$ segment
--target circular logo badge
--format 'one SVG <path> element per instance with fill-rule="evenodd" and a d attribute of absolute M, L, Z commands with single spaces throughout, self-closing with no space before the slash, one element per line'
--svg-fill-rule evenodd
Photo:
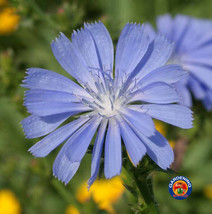
<path fill-rule="evenodd" d="M 187 198 L 191 193 L 192 189 L 192 185 L 190 181 L 187 177 L 181 176 L 176 176 L 170 181 L 169 186 L 169 192 L 173 198 L 177 199 L 178 200 L 182 200 Z"/>

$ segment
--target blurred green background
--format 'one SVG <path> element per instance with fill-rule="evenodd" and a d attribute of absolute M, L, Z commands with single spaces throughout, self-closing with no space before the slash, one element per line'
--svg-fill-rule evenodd
<path fill-rule="evenodd" d="M 212 18 L 212 0 L 104 0 L 14 0 L 10 1 L 0 0 L 0 214 L 7 214 L 3 209 L 6 203 L 10 210 L 9 214 L 51 214 L 108 213 L 133 213 L 128 204 L 134 200 L 130 194 L 122 190 L 119 197 L 113 199 L 114 189 L 110 192 L 113 202 L 113 210 L 103 211 L 96 204 L 95 200 L 90 199 L 85 202 L 79 201 L 76 196 L 79 186 L 89 178 L 91 154 L 87 154 L 73 180 L 66 186 L 53 177 L 52 172 L 53 161 L 59 149 L 51 153 L 47 158 L 39 159 L 34 158 L 27 150 L 38 140 L 26 140 L 20 125 L 21 120 L 28 115 L 25 109 L 22 105 L 23 101 L 24 89 L 19 86 L 24 77 L 26 69 L 30 67 L 40 67 L 55 71 L 66 75 L 55 59 L 51 51 L 50 43 L 61 31 L 70 36 L 73 30 L 81 27 L 84 22 L 101 20 L 107 27 L 116 46 L 121 29 L 128 22 L 149 22 L 154 25 L 156 16 L 169 12 L 174 15 L 180 13 L 203 18 Z M 167 138 L 172 142 L 176 155 L 176 162 L 174 166 L 180 174 L 172 175 L 164 174 L 159 172 L 154 174 L 154 188 L 160 211 L 165 214 L 173 213 L 180 214 L 212 214 L 212 146 L 211 142 L 212 136 L 212 114 L 205 111 L 201 104 L 196 102 L 193 109 L 195 118 L 194 129 L 183 131 L 177 128 L 160 124 Z M 189 178 L 193 185 L 193 191 L 188 199 L 181 201 L 175 200 L 169 195 L 168 188 L 169 181 L 176 175 L 183 175 Z M 70 207 L 70 204 L 77 208 Z"/>

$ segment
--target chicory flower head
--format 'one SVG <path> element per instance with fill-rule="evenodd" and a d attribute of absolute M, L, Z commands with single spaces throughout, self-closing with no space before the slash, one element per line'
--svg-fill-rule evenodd
<path fill-rule="evenodd" d="M 29 89 L 25 95 L 25 106 L 32 115 L 22 121 L 23 128 L 27 138 L 35 138 L 47 135 L 28 150 L 36 157 L 44 157 L 66 140 L 53 165 L 53 174 L 65 183 L 69 182 L 79 168 L 82 159 L 92 139 L 95 138 L 91 168 L 91 177 L 88 183 L 89 187 L 93 183 L 98 173 L 102 151 L 104 146 L 104 170 L 106 179 L 120 174 L 122 166 L 122 151 L 121 138 L 123 141 L 132 163 L 136 166 L 146 153 L 162 168 L 167 169 L 173 161 L 173 151 L 166 139 L 155 129 L 152 117 L 182 128 L 192 128 L 192 118 L 191 111 L 186 107 L 174 103 L 178 102 L 179 98 L 173 86 L 175 82 L 186 76 L 186 72 L 178 65 L 166 65 L 172 53 L 173 47 L 163 36 L 156 36 L 153 41 L 149 38 L 148 31 L 145 25 L 127 24 L 124 28 L 119 39 L 115 59 L 115 75 L 113 74 L 114 52 L 111 37 L 103 24 L 100 22 L 92 24 L 85 24 L 84 28 L 73 33 L 71 42 L 63 33 L 52 43 L 52 50 L 56 58 L 61 65 L 78 83 L 57 73 L 48 70 L 37 68 L 28 69 L 26 78 L 23 82 L 23 86 Z M 73 115 L 79 115 L 73 121 L 58 128 L 64 122 Z"/>
<path fill-rule="evenodd" d="M 168 14 L 157 17 L 157 31 L 162 34 L 166 36 L 170 41 L 175 42 L 176 47 L 175 48 L 169 62 L 174 63 L 180 64 L 190 75 L 177 83 L 175 86 L 180 96 L 182 97 L 181 104 L 191 107 L 192 105 L 192 101 L 191 92 L 195 99 L 202 101 L 204 105 L 207 110 L 212 110 L 212 21 L 208 20 L 201 19 L 197 19 L 192 17 L 182 15 L 178 15 L 173 18 Z M 155 35 L 154 30 L 150 28 L 150 35 L 153 39 Z"/>

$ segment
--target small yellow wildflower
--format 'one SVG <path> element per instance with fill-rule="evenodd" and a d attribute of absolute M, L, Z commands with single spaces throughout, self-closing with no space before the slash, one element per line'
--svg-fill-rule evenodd
<path fill-rule="evenodd" d="M 123 193 L 125 188 L 122 184 L 122 180 L 121 177 L 117 176 L 118 177 L 115 177 L 110 180 L 103 179 L 97 180 L 94 183 L 91 187 L 89 191 L 87 189 L 87 184 L 86 182 L 81 185 L 78 190 L 76 196 L 78 201 L 82 203 L 87 201 L 92 197 L 94 201 L 98 204 L 99 208 L 107 211 L 110 213 L 115 213 L 113 208 L 112 205 L 113 204 L 120 198 Z"/>
<path fill-rule="evenodd" d="M 6 35 L 10 34 L 16 30 L 19 23 L 20 17 L 20 16 L 16 14 L 16 10 L 13 8 L 6 7 L 6 8 L 0 10 L 0 35 Z"/>
<path fill-rule="evenodd" d="M 79 210 L 74 206 L 73 205 L 69 205 L 67 208 L 65 213 L 68 214 L 80 214 Z"/>
<path fill-rule="evenodd" d="M 207 198 L 212 200 L 212 184 L 205 186 L 204 190 L 203 191 L 203 192 L 205 196 L 206 198 L 207 196 Z"/>
<path fill-rule="evenodd" d="M 7 189 L 3 190 L 0 190 L 0 214 L 20 214 L 21 212 L 21 207 L 19 202 L 15 196 L 14 193 L 9 190 L 5 190 Z"/>

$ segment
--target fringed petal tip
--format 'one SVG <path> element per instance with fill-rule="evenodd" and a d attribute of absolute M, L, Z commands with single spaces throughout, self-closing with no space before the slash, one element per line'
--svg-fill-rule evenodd
<path fill-rule="evenodd" d="M 163 163 L 161 162 L 157 163 L 158 166 L 164 170 L 166 170 L 171 167 L 171 166 L 174 161 L 174 153 L 172 148 L 171 148 L 168 155 L 169 155 L 169 162 Z"/>
<path fill-rule="evenodd" d="M 169 167 L 170 168 L 174 161 L 174 152 L 172 148 L 171 147 L 170 154 L 171 157 L 169 165 L 166 167 L 166 171 Z"/>
<path fill-rule="evenodd" d="M 120 171 L 116 173 L 112 174 L 112 172 L 110 175 L 106 175 L 105 173 L 105 178 L 108 179 L 112 179 L 112 178 L 117 176 L 121 174 L 121 168 Z"/>
<path fill-rule="evenodd" d="M 37 153 L 32 150 L 32 147 L 28 149 L 28 152 L 36 158 L 42 157 L 43 156 L 39 156 L 38 154 L 35 154 Z"/>
<path fill-rule="evenodd" d="M 56 43 L 54 42 L 59 42 L 59 39 L 62 38 L 67 38 L 66 35 L 62 32 L 60 32 L 56 38 L 52 41 L 51 45 L 54 45 Z"/>
<path fill-rule="evenodd" d="M 90 22 L 91 23 L 85 22 L 84 23 L 84 28 L 88 28 L 86 27 L 93 26 L 99 24 L 103 25 L 103 24 L 99 19 L 98 21 Z"/>
<path fill-rule="evenodd" d="M 56 165 L 53 165 L 53 176 L 63 183 L 65 185 L 67 185 L 72 178 L 75 174 L 79 167 L 80 163 L 81 162 L 68 162 L 70 163 L 66 163 L 71 165 L 71 168 L 67 168 L 66 171 L 63 171 L 64 168 L 58 168 L 54 166 Z M 62 167 L 64 167 L 63 165 Z"/>
<path fill-rule="evenodd" d="M 26 127 L 23 121 L 24 121 L 23 119 L 20 123 L 22 130 L 23 128 L 24 137 L 27 139 L 32 139 L 27 133 Z"/>
<path fill-rule="evenodd" d="M 87 183 L 87 190 L 89 191 L 91 187 L 94 182 L 95 181 L 91 179 L 93 178 L 90 178 Z"/>
<path fill-rule="evenodd" d="M 173 158 L 170 162 L 170 164 L 166 167 L 162 168 L 165 170 L 170 169 L 168 168 L 172 168 L 171 167 L 174 162 L 174 151 L 173 154 Z M 172 149 L 172 151 L 173 151 L 173 150 Z"/>
<path fill-rule="evenodd" d="M 91 23 L 85 22 L 84 23 L 83 27 L 79 28 L 81 29 L 73 30 L 73 32 L 71 36 L 72 40 L 76 35 L 77 37 L 77 34 L 88 29 L 90 27 L 92 27 L 96 25 L 103 25 L 101 26 L 105 27 L 103 23 L 99 20 L 98 21 L 90 22 Z M 61 32 L 60 33 L 63 37 L 64 34 Z"/>
<path fill-rule="evenodd" d="M 190 108 L 186 107 L 189 115 L 190 117 L 190 125 L 189 125 L 184 129 L 188 129 L 193 128 L 194 114 L 194 113 Z"/>
<path fill-rule="evenodd" d="M 110 178 L 117 176 L 115 175 L 105 175 L 106 180 L 107 179 L 112 179 Z"/>
<path fill-rule="evenodd" d="M 53 177 L 57 179 L 57 180 L 61 182 L 66 186 L 68 186 L 66 185 L 70 182 L 68 181 L 64 181 L 64 180 L 59 178 L 59 176 L 57 176 L 53 171 Z"/>
<path fill-rule="evenodd" d="M 28 149 L 28 152 L 36 158 L 41 158 L 46 157 L 46 154 L 42 154 L 42 151 L 34 149 L 34 146 L 37 144 L 34 145 Z"/>

